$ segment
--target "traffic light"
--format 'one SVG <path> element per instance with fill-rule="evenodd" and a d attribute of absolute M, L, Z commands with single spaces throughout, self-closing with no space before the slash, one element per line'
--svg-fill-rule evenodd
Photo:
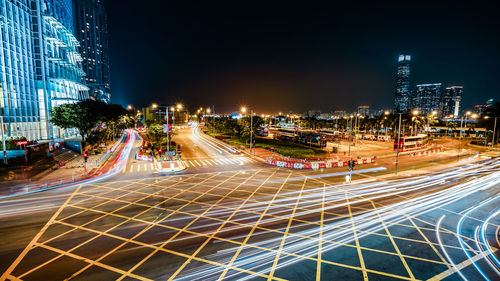
<path fill-rule="evenodd" d="M 87 162 L 88 156 L 89 155 L 85 152 L 84 151 L 83 158 L 84 156 L 84 161 Z"/>
<path fill-rule="evenodd" d="M 355 160 L 349 160 L 348 163 L 348 167 L 350 168 L 354 168 L 355 166 Z"/>
<path fill-rule="evenodd" d="M 163 150 L 161 149 L 163 148 L 159 148 L 158 152 L 161 154 Z"/>

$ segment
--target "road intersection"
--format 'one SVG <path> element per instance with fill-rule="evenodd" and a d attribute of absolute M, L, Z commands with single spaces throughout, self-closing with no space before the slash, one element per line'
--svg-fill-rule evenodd
<path fill-rule="evenodd" d="M 461 274 L 468 280 L 496 280 L 498 233 L 500 222 L 500 160 L 492 159 L 458 165 L 430 173 L 397 178 L 380 178 L 369 175 L 377 171 L 370 168 L 361 171 L 352 184 L 344 184 L 342 171 L 300 171 L 267 166 L 257 161 L 247 161 L 242 165 L 234 164 L 192 167 L 181 173 L 164 176 L 140 170 L 134 173 L 126 171 L 134 164 L 130 161 L 125 171 L 114 178 L 69 189 L 49 191 L 11 200 L 0 201 L 0 217 L 3 227 L 0 249 L 2 280 L 150 280 L 462 280 Z M 221 153 L 200 141 L 189 131 L 184 138 L 198 143 L 197 151 L 183 156 L 199 162 L 208 156 L 230 159 L 247 157 L 227 152 Z M 30 215 L 30 220 L 18 221 L 17 211 Z M 17 238 L 20 231 L 25 234 L 24 240 Z M 34 203 L 39 206 L 21 211 Z"/>

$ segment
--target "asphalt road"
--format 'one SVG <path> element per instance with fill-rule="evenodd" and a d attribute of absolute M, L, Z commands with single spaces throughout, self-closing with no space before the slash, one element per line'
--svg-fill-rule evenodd
<path fill-rule="evenodd" d="M 199 129 L 196 123 L 193 127 L 179 129 L 178 134 L 173 137 L 173 141 L 181 146 L 181 160 L 186 169 L 176 174 L 224 171 L 253 168 L 266 166 L 259 161 L 249 157 L 242 153 L 232 151 L 230 147 L 222 142 L 202 134 Z M 116 179 L 133 179 L 143 177 L 150 177 L 165 176 L 156 173 L 155 165 L 151 162 L 136 160 L 135 156 L 137 149 L 141 144 L 141 141 L 137 141 L 131 154 L 127 166 Z"/>
<path fill-rule="evenodd" d="M 193 166 L 181 173 L 166 176 L 127 171 L 132 164 L 131 160 L 124 172 L 112 179 L 69 189 L 55 190 L 0 201 L 0 280 L 179 280 L 464 280 L 498 280 L 498 259 L 500 214 L 500 159 L 494 159 L 473 163 L 467 163 L 437 172 L 396 179 L 375 178 L 370 169 L 356 176 L 353 184 L 344 184 L 344 170 L 302 171 L 271 167 L 252 162 L 240 165 Z M 218 157 L 246 157 L 223 150 L 223 145 L 199 138 L 193 130 L 178 134 L 179 142 L 191 146 L 198 143 L 198 148 L 190 151 L 183 145 L 185 160 L 201 160 Z"/>

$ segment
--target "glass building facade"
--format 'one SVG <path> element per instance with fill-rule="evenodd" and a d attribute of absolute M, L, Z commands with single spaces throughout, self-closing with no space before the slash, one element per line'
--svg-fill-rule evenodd
<path fill-rule="evenodd" d="M 106 102 L 110 102 L 110 78 L 109 61 L 108 38 L 107 15 L 104 8 L 103 0 L 73 0 L 73 7 L 75 31 L 76 36 L 80 43 L 80 49 L 83 60 L 82 65 L 83 69 L 87 75 L 85 80 L 90 89 L 89 91 L 90 97 L 99 100 Z"/>
<path fill-rule="evenodd" d="M 452 118 L 458 118 L 459 114 L 460 107 L 460 103 L 462 99 L 463 91 L 463 86 L 452 86 L 446 88 L 442 95 L 440 109 L 440 116 L 443 118 L 449 117 Z"/>
<path fill-rule="evenodd" d="M 31 9 L 31 1 L 16 1 L 0 0 L 0 110 L 0 114 L 3 118 L 5 135 L 10 136 L 24 136 L 30 139 L 41 139 L 41 133 L 39 103 L 35 70 L 35 49 L 33 45 L 34 41 L 32 30 Z"/>
<path fill-rule="evenodd" d="M 30 140 L 50 139 L 56 137 L 65 137 L 77 134 L 74 130 L 63 130 L 50 124 L 50 111 L 56 106 L 61 104 L 75 102 L 88 96 L 88 88 L 83 84 L 85 75 L 80 66 L 82 59 L 78 51 L 79 44 L 73 33 L 72 4 L 70 0 L 0 0 L 0 68 L 1 72 L 0 81 L 0 113 L 5 123 L 4 130 L 6 136 L 23 136 Z"/>
<path fill-rule="evenodd" d="M 410 68 L 411 56 L 407 54 L 401 54 L 398 58 L 397 72 L 396 81 L 396 90 L 394 102 L 394 108 L 395 112 L 405 112 L 410 110 Z"/>
<path fill-rule="evenodd" d="M 411 99 L 411 105 L 412 109 L 416 109 L 422 114 L 428 114 L 434 111 L 439 111 L 440 107 L 441 95 L 441 91 L 442 83 L 434 83 L 432 84 L 424 84 L 416 85 L 416 89 Z"/>

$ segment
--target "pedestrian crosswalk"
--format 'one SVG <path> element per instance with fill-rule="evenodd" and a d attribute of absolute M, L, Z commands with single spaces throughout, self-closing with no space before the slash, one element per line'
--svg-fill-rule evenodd
<path fill-rule="evenodd" d="M 192 168 L 211 167 L 225 165 L 243 165 L 251 163 L 256 163 L 257 161 L 253 159 L 245 157 L 240 156 L 238 157 L 222 157 L 216 158 L 194 159 L 190 159 L 182 160 L 183 165 L 187 168 Z M 123 171 L 123 173 L 141 173 L 154 172 L 156 169 L 154 163 L 148 162 L 137 161 L 135 162 L 131 162 Z"/>
<path fill-rule="evenodd" d="M 131 162 L 123 171 L 123 173 L 131 173 L 148 172 L 153 172 L 155 169 L 155 167 L 153 163 L 151 162 Z"/>
<path fill-rule="evenodd" d="M 188 160 L 188 159 L 182 161 L 184 165 L 188 168 L 194 168 L 205 167 L 225 165 L 242 165 L 250 163 L 256 162 L 256 160 L 245 157 L 219 157 L 221 158 L 199 159 L 192 159 Z"/>

